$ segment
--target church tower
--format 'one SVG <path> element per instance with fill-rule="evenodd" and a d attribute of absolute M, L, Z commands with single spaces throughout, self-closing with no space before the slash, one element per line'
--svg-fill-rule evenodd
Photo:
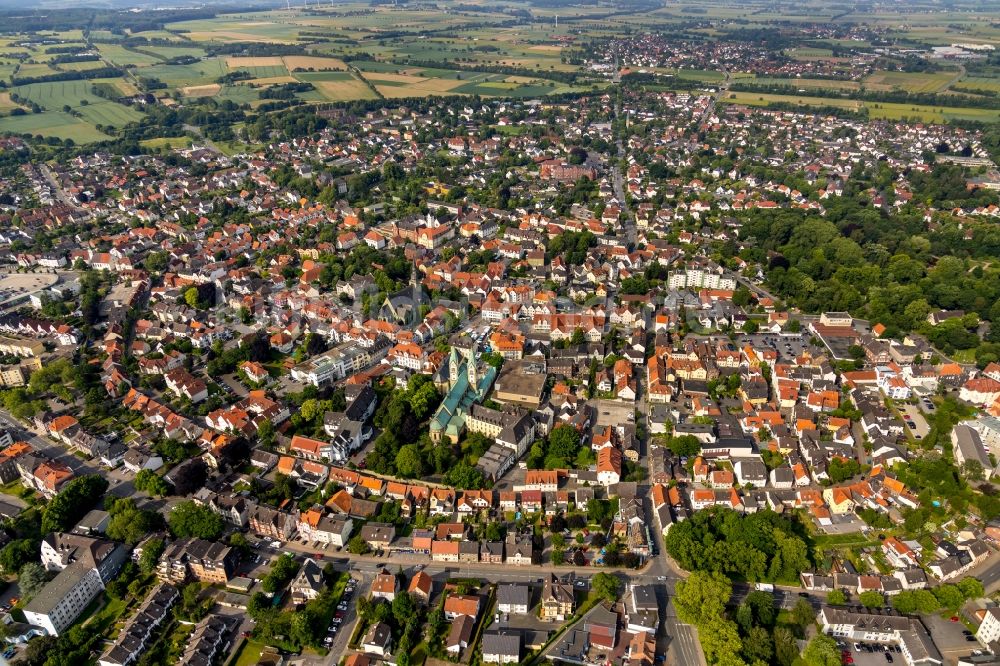
<path fill-rule="evenodd" d="M 467 353 L 466 361 L 467 365 L 467 375 L 469 384 L 472 389 L 475 390 L 478 384 L 477 370 L 474 350 L 470 349 Z"/>
<path fill-rule="evenodd" d="M 460 369 L 460 359 L 456 349 L 452 347 L 449 359 L 449 387 L 453 387 L 458 381 Z"/>
<path fill-rule="evenodd" d="M 418 271 L 415 262 L 412 269 L 410 287 L 411 285 L 412 315 L 412 325 L 417 326 L 420 322 L 420 307 L 423 303 L 423 292 L 419 277 Z"/>

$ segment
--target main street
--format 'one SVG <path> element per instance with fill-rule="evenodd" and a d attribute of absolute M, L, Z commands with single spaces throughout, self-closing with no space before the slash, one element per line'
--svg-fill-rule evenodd
<path fill-rule="evenodd" d="M 321 556 L 321 563 L 331 562 L 334 569 L 368 580 L 384 568 L 392 573 L 401 570 L 410 575 L 421 569 L 441 584 L 452 577 L 477 577 L 494 583 L 513 582 L 539 584 L 551 573 L 561 577 L 572 576 L 576 588 L 581 591 L 588 590 L 593 576 L 603 571 L 613 573 L 622 581 L 623 589 L 630 585 L 651 585 L 659 587 L 665 592 L 667 602 L 663 618 L 664 639 L 667 647 L 667 663 L 679 666 L 705 665 L 696 629 L 678 620 L 672 600 L 676 590 L 675 583 L 686 575 L 671 565 L 663 551 L 662 538 L 653 531 L 659 555 L 650 559 L 643 568 L 636 570 L 619 569 L 611 570 L 541 564 L 502 567 L 481 563 L 445 563 L 428 561 L 428 556 L 419 554 L 363 555 L 291 541 L 274 548 L 262 542 L 258 548 L 273 555 L 291 551 L 303 557 Z M 351 629 L 345 621 L 335 645 L 339 644 L 344 633 L 349 633 Z"/>

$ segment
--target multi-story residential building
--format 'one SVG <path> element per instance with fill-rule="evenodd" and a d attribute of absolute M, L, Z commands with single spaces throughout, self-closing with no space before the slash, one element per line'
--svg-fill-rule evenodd
<path fill-rule="evenodd" d="M 157 568 L 157 577 L 162 581 L 180 584 L 192 578 L 201 582 L 214 583 L 228 583 L 235 569 L 236 555 L 232 548 L 215 542 L 197 538 L 179 539 L 169 544 L 161 555 Z"/>
<path fill-rule="evenodd" d="M 72 553 L 64 559 L 48 556 L 53 568 L 61 568 L 60 572 L 23 609 L 27 623 L 40 628 L 50 635 L 57 636 L 69 628 L 84 609 L 104 590 L 107 583 L 119 570 L 128 556 L 125 546 L 111 542 L 74 535 L 62 535 L 66 537 L 72 536 L 78 545 L 71 547 Z"/>
<path fill-rule="evenodd" d="M 520 633 L 505 631 L 491 631 L 483 634 L 482 641 L 482 663 L 501 664 L 515 664 L 520 662 L 522 637 Z"/>
<path fill-rule="evenodd" d="M 304 382 L 319 386 L 341 379 L 379 361 L 387 355 L 392 343 L 385 337 L 380 337 L 371 347 L 364 347 L 360 343 L 351 341 L 310 359 L 292 368 L 291 375 L 295 381 Z"/>
<path fill-rule="evenodd" d="M 297 530 L 299 538 L 305 541 L 315 541 L 340 547 L 346 546 L 353 528 L 353 520 L 348 517 L 336 517 L 325 513 L 319 508 L 315 507 L 300 514 Z"/>
<path fill-rule="evenodd" d="M 298 523 L 297 516 L 264 506 L 257 505 L 251 513 L 248 521 L 250 529 L 255 533 L 263 536 L 281 541 L 287 541 L 293 536 Z"/>
<path fill-rule="evenodd" d="M 322 568 L 311 558 L 306 558 L 289 587 L 293 603 L 302 604 L 315 599 L 319 596 L 325 586 Z"/>
<path fill-rule="evenodd" d="M 497 611 L 504 613 L 510 613 L 518 615 L 522 615 L 527 614 L 530 607 L 530 602 L 531 590 L 528 585 L 515 583 L 500 583 L 497 588 Z"/>
<path fill-rule="evenodd" d="M 544 582 L 542 590 L 539 615 L 542 620 L 562 622 L 573 613 L 575 605 L 575 599 L 572 585 L 562 583 L 553 573 Z"/>
<path fill-rule="evenodd" d="M 984 645 L 990 645 L 1000 641 L 1000 608 L 996 607 L 991 607 L 986 610 L 982 621 L 976 633 L 976 638 Z"/>
<path fill-rule="evenodd" d="M 160 582 L 147 596 L 137 611 L 128 621 L 111 646 L 107 648 L 98 661 L 99 666 L 131 666 L 144 654 L 156 630 L 167 616 L 172 607 L 181 596 L 174 586 Z"/>
<path fill-rule="evenodd" d="M 208 615 L 196 625 L 194 630 L 187 640 L 185 649 L 178 662 L 178 666 L 205 666 L 215 663 L 216 659 L 221 655 L 227 654 L 232 646 L 236 630 L 242 620 L 239 616 Z"/>

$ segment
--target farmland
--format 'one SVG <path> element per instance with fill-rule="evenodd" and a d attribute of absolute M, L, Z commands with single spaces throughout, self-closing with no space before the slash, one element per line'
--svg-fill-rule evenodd
<path fill-rule="evenodd" d="M 59 111 L 66 112 L 66 107 L 80 116 L 80 120 L 97 125 L 120 126 L 139 119 L 142 113 L 124 105 L 98 97 L 91 92 L 92 82 L 79 80 L 45 83 L 39 83 L 16 87 L 12 90 L 21 97 L 37 104 L 47 111 Z"/>
<path fill-rule="evenodd" d="M 939 92 L 957 77 L 957 72 L 951 71 L 911 73 L 901 72 L 886 72 L 875 72 L 864 81 L 866 88 L 873 90 L 881 90 L 898 89 L 910 92 Z"/>
<path fill-rule="evenodd" d="M 786 14 L 759 7 L 724 7 L 709 2 L 671 3 L 649 11 L 632 10 L 597 6 L 547 7 L 475 0 L 454 5 L 444 0 L 441 9 L 361 3 L 221 14 L 211 18 L 170 22 L 135 35 L 104 30 L 68 30 L 50 35 L 61 48 L 20 41 L 17 36 L 1 37 L 0 78 L 8 80 L 79 73 L 112 65 L 124 69 L 121 78 L 109 81 L 122 97 L 151 89 L 165 103 L 195 104 L 213 100 L 256 110 L 269 96 L 260 93 L 273 85 L 310 82 L 315 89 L 293 92 L 298 103 L 321 104 L 357 100 L 455 95 L 523 98 L 604 88 L 608 83 L 579 59 L 579 42 L 620 36 L 622 29 L 672 31 L 705 12 L 723 23 L 688 28 L 710 40 L 736 28 L 727 21 L 738 22 L 742 29 L 766 30 L 779 19 L 789 25 L 821 20 L 847 20 L 884 26 L 888 34 L 933 45 L 973 38 L 1000 45 L 1000 30 L 959 11 L 908 15 L 904 26 L 893 13 L 847 13 L 821 2 L 809 2 Z M 789 87 L 770 94 L 735 92 L 725 102 L 759 105 L 774 103 L 865 109 L 872 118 L 916 117 L 929 121 L 966 120 L 991 121 L 998 115 L 991 109 L 970 108 L 942 97 L 941 106 L 854 101 L 826 95 L 833 91 L 868 95 L 886 93 L 1000 95 L 1000 73 L 988 68 L 963 69 L 951 62 L 922 71 L 906 71 L 881 63 L 856 76 L 846 76 L 853 60 L 845 55 L 852 49 L 871 49 L 873 42 L 844 36 L 812 39 L 781 47 L 777 52 L 790 63 L 820 63 L 829 70 L 819 76 L 751 73 L 740 67 L 724 70 L 715 63 L 652 68 L 663 77 L 654 89 L 702 87 L 716 89 L 728 83 Z M 2 129 L 26 128 L 65 133 L 66 114 L 71 128 L 90 126 L 80 140 L 103 139 L 97 127 L 120 127 L 141 117 L 143 112 L 91 94 L 88 80 L 14 86 L 11 92 L 38 106 L 42 117 L 5 124 Z M 100 60 L 56 59 L 73 50 L 100 54 Z M 0 100 L 0 115 L 14 110 L 12 99 Z"/>
<path fill-rule="evenodd" d="M 740 104 L 750 106 L 769 106 L 775 104 L 785 104 L 804 107 L 808 106 L 835 108 L 856 112 L 866 109 L 870 117 L 890 120 L 915 119 L 920 122 L 945 122 L 949 120 L 962 120 L 986 122 L 1000 122 L 1000 110 L 956 107 L 946 107 L 912 104 L 858 101 L 858 100 L 758 93 L 754 92 L 730 92 L 719 102 L 730 104 Z"/>

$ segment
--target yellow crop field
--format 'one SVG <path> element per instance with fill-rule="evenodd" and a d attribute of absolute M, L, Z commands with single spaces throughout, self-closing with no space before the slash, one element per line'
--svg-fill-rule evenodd
<path fill-rule="evenodd" d="M 226 58 L 226 64 L 229 69 L 234 69 L 250 67 L 279 67 L 283 66 L 282 58 L 278 56 L 254 57 L 246 57 L 232 56 Z"/>
<path fill-rule="evenodd" d="M 206 85 L 182 87 L 180 90 L 183 95 L 189 97 L 207 97 L 216 95 L 221 89 L 221 84 L 208 84 Z"/>
<path fill-rule="evenodd" d="M 267 77 L 248 80 L 249 83 L 260 86 L 268 86 L 272 85 L 297 82 L 297 79 L 291 76 L 277 76 L 273 77 Z"/>
<path fill-rule="evenodd" d="M 365 78 L 376 84 L 382 83 L 395 84 L 418 84 L 428 80 L 421 77 L 411 75 L 376 72 L 369 73 L 365 72 Z"/>
<path fill-rule="evenodd" d="M 20 106 L 11 100 L 9 92 L 0 92 L 0 112 L 5 112 L 10 111 L 16 108 L 20 108 Z"/>
<path fill-rule="evenodd" d="M 312 83 L 321 93 L 325 97 L 331 101 L 346 101 L 362 99 L 372 99 L 376 97 L 371 89 L 363 82 L 355 79 L 350 80 L 332 81 L 316 81 Z"/>
<path fill-rule="evenodd" d="M 219 30 L 217 31 L 195 31 L 187 33 L 187 37 L 192 41 L 197 42 L 229 41 L 263 43 L 292 43 L 292 40 L 285 40 L 277 38 L 236 31 Z"/>

